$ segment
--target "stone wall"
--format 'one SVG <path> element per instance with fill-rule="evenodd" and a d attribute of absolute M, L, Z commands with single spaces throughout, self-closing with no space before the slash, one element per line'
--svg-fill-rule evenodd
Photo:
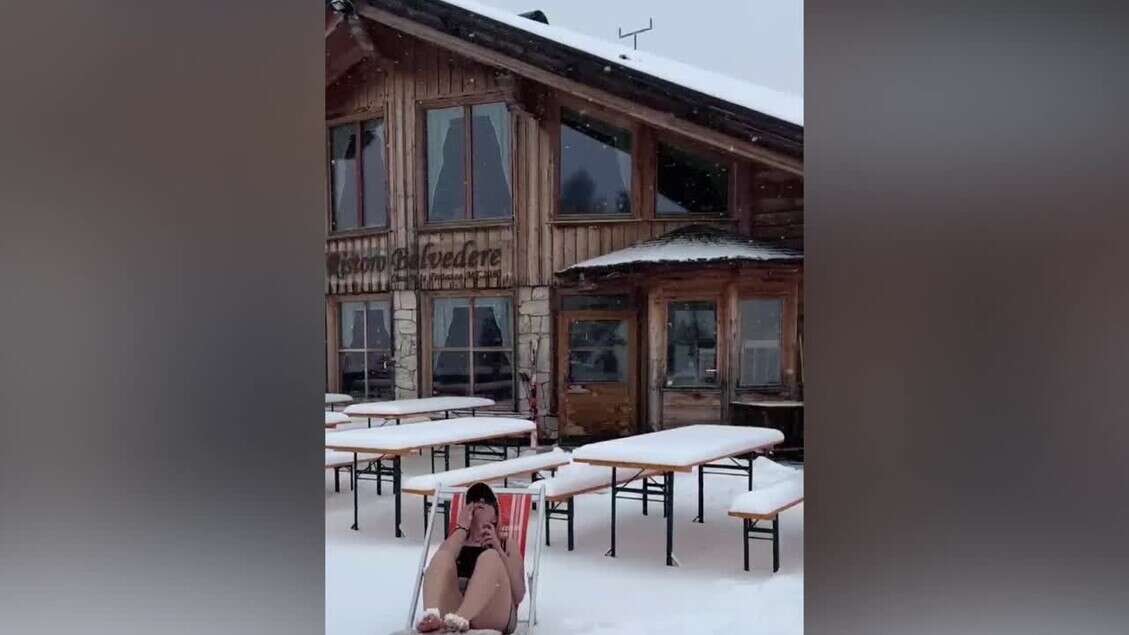
<path fill-rule="evenodd" d="M 395 362 L 394 382 L 396 399 L 419 398 L 418 371 L 419 333 L 419 312 L 416 291 L 394 291 L 393 296 L 393 335 Z"/>
<path fill-rule="evenodd" d="M 518 410 L 523 413 L 530 413 L 529 384 L 522 377 L 530 377 L 536 383 L 537 391 L 539 436 L 547 438 L 557 438 L 557 432 L 554 420 L 546 416 L 549 408 L 552 386 L 552 318 L 549 310 L 549 286 L 518 287 L 518 337 L 517 368 L 519 375 Z"/>

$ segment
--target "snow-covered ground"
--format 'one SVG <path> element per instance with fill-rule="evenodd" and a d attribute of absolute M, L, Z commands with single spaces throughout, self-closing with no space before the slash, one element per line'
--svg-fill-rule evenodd
<path fill-rule="evenodd" d="M 610 498 L 607 492 L 578 496 L 575 523 L 576 551 L 567 552 L 564 521 L 552 521 L 552 546 L 543 549 L 539 606 L 540 619 L 535 632 L 541 635 L 660 635 L 753 632 L 764 635 L 802 634 L 803 630 L 803 505 L 786 511 L 781 515 L 781 571 L 771 573 L 771 545 L 766 541 L 751 542 L 751 572 L 742 571 L 741 522 L 725 515 L 731 500 L 745 488 L 743 477 L 706 474 L 705 524 L 690 523 L 696 512 L 697 474 L 681 474 L 676 478 L 674 551 L 682 566 L 668 567 L 664 565 L 665 527 L 660 505 L 652 505 L 644 518 L 638 501 L 618 500 L 617 558 L 604 557 L 610 538 Z M 351 531 L 352 499 L 344 477 L 340 494 L 333 492 L 332 471 L 326 474 L 326 634 L 331 635 L 386 635 L 404 627 L 423 537 L 421 498 L 405 495 L 403 508 L 405 537 L 396 540 L 392 532 L 393 500 L 388 488 L 378 498 L 375 482 L 361 482 L 360 532 Z M 411 456 L 404 461 L 405 476 L 429 472 L 429 459 Z M 452 467 L 462 465 L 461 449 L 453 450 Z"/>

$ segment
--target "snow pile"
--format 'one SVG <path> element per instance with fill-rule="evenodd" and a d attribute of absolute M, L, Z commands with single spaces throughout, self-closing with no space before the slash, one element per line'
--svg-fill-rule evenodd
<path fill-rule="evenodd" d="M 573 453 L 574 460 L 579 461 L 593 460 L 626 464 L 633 464 L 688 467 L 723 457 L 743 454 L 784 441 L 783 433 L 775 429 L 721 425 L 691 425 L 666 430 L 594 443 L 577 448 Z"/>
<path fill-rule="evenodd" d="M 730 507 L 730 512 L 736 513 L 760 515 L 769 515 L 803 498 L 804 493 L 802 473 L 795 476 L 764 486 L 754 486 L 753 490 L 740 495 L 734 499 Z"/>
<path fill-rule="evenodd" d="M 534 453 L 503 461 L 494 461 L 473 466 L 441 473 L 420 475 L 407 479 L 402 486 L 403 491 L 422 492 L 432 492 L 441 485 L 458 486 L 481 482 L 497 481 L 509 476 L 548 469 L 567 464 L 571 460 L 568 453 L 557 448 L 549 452 Z"/>
<path fill-rule="evenodd" d="M 490 399 L 473 397 L 431 397 L 429 398 L 408 399 L 380 402 L 374 402 L 351 405 L 345 408 L 344 413 L 353 416 L 381 416 L 390 417 L 414 414 L 431 413 L 455 410 L 466 410 L 487 407 L 495 405 L 494 401 Z"/>
<path fill-rule="evenodd" d="M 350 451 L 354 450 L 385 451 L 392 452 L 459 443 L 489 438 L 532 433 L 537 429 L 533 421 L 498 417 L 462 417 L 408 425 L 379 427 L 326 433 L 326 448 Z"/>
<path fill-rule="evenodd" d="M 709 225 L 692 225 L 669 232 L 660 237 L 640 242 L 634 245 L 580 262 L 564 269 L 559 273 L 571 273 L 597 269 L 622 267 L 641 264 L 707 263 L 753 261 L 759 262 L 780 261 L 798 261 L 803 259 L 803 255 L 793 250 L 757 242 L 727 231 Z"/>
<path fill-rule="evenodd" d="M 560 44 L 601 58 L 609 62 L 608 71 L 616 64 L 761 113 L 801 126 L 804 121 L 804 97 L 786 93 L 648 53 L 642 52 L 552 25 L 548 25 L 472 0 L 442 0 L 447 4 L 455 6 Z"/>

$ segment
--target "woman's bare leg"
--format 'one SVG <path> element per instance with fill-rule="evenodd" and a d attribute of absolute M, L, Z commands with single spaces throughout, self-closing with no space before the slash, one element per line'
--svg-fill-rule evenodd
<path fill-rule="evenodd" d="M 422 587 L 423 605 L 424 609 L 435 608 L 439 609 L 439 618 L 457 609 L 462 601 L 462 596 L 458 588 L 457 571 L 454 556 L 445 550 L 440 550 L 432 558 L 424 574 Z M 435 627 L 440 626 L 438 620 Z"/>
<path fill-rule="evenodd" d="M 461 603 L 454 612 L 469 621 L 472 628 L 504 631 L 509 622 L 513 600 L 508 573 L 500 555 L 497 551 L 490 549 L 483 552 L 478 556 L 473 574 L 469 580 Z"/>

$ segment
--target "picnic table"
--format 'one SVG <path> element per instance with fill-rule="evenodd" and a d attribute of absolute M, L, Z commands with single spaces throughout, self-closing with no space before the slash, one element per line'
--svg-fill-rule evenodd
<path fill-rule="evenodd" d="M 358 454 L 379 454 L 386 458 L 370 463 L 376 465 L 375 472 L 378 480 L 386 474 L 391 475 L 395 504 L 395 536 L 401 538 L 401 457 L 427 448 L 504 437 L 529 435 L 532 448 L 537 446 L 536 423 L 528 420 L 499 417 L 460 417 L 405 426 L 382 427 L 326 433 L 326 449 L 353 453 L 353 530 L 358 530 Z M 389 467 L 382 466 L 385 461 L 392 463 Z"/>
<path fill-rule="evenodd" d="M 353 397 L 347 394 L 337 393 L 325 393 L 325 405 L 331 409 L 332 411 L 337 404 L 350 403 L 353 401 Z"/>
<path fill-rule="evenodd" d="M 616 500 L 621 497 L 635 500 L 636 496 L 620 496 L 624 493 L 639 494 L 644 502 L 652 492 L 657 492 L 662 501 L 666 525 L 666 565 L 671 566 L 678 564 L 673 554 L 673 520 L 674 472 L 691 472 L 694 467 L 731 457 L 748 456 L 748 469 L 750 490 L 752 486 L 752 454 L 781 442 L 784 436 L 780 431 L 764 428 L 717 425 L 692 425 L 589 444 L 573 451 L 573 462 L 611 467 L 611 546 L 605 555 L 616 557 Z M 659 472 L 662 477 L 662 486 L 651 486 L 647 471 Z M 701 518 L 703 504 L 702 483 L 699 470 L 698 510 Z M 627 479 L 618 478 L 617 470 L 634 470 L 637 475 Z M 631 488 L 628 484 L 640 476 L 644 477 L 642 488 Z"/>
<path fill-rule="evenodd" d="M 414 415 L 444 413 L 448 419 L 452 411 L 467 410 L 473 417 L 477 409 L 495 405 L 495 401 L 488 398 L 445 396 L 441 397 L 418 398 L 354 404 L 346 407 L 344 411 L 347 415 L 366 418 L 370 428 L 372 418 L 377 417 L 394 420 L 398 426 L 402 418 Z"/>

